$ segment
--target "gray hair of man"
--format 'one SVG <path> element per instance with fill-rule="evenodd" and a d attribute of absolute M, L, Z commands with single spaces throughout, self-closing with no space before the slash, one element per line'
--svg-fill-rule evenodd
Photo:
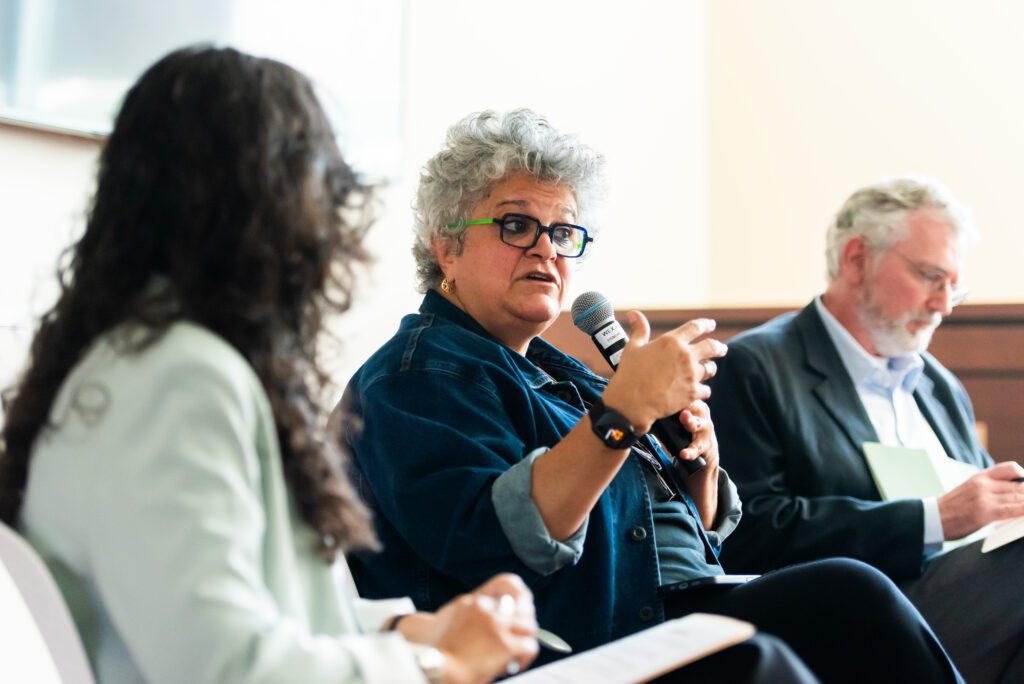
<path fill-rule="evenodd" d="M 559 132 L 543 117 L 528 109 L 516 109 L 503 114 L 488 110 L 469 115 L 448 129 L 442 150 L 427 162 L 422 171 L 414 205 L 415 233 L 414 253 L 420 292 L 439 286 L 443 274 L 430 248 L 432 240 L 440 238 L 454 241 L 460 251 L 468 227 L 463 225 L 450 226 L 467 217 L 473 206 L 487 196 L 493 186 L 513 172 L 526 172 L 541 181 L 567 186 L 574 195 L 577 211 L 576 223 L 584 226 L 592 238 L 597 232 L 597 207 L 605 188 L 605 158 L 570 135 Z"/>
<path fill-rule="evenodd" d="M 907 237 L 908 231 L 906 220 L 908 214 L 919 209 L 931 209 L 946 217 L 962 252 L 970 244 L 977 241 L 978 236 L 970 210 L 963 204 L 939 181 L 925 176 L 901 176 L 870 185 L 857 191 L 848 198 L 827 230 L 826 241 L 827 274 L 830 283 L 838 277 L 843 249 L 849 240 L 859 236 L 863 238 L 876 260 L 885 254 L 893 245 Z"/>

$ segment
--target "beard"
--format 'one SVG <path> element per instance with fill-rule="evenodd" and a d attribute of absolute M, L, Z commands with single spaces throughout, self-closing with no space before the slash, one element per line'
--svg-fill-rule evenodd
<path fill-rule="evenodd" d="M 857 312 L 879 354 L 886 357 L 895 357 L 922 352 L 926 350 L 935 331 L 943 318 L 938 312 L 923 310 L 910 311 L 894 319 L 887 317 L 883 312 L 882 305 L 871 286 L 865 289 L 861 300 L 857 306 Z M 924 325 L 912 333 L 907 326 L 913 322 Z"/>

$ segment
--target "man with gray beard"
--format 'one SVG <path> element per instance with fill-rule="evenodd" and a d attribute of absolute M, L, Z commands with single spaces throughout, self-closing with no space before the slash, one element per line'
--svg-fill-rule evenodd
<path fill-rule="evenodd" d="M 942 553 L 943 541 L 961 539 L 992 522 L 1024 515 L 1024 468 L 1012 461 L 996 464 L 977 440 L 972 405 L 961 383 L 925 350 L 936 327 L 965 296 L 961 273 L 963 251 L 976 235 L 967 211 L 939 182 L 924 178 L 898 178 L 863 188 L 852 195 L 838 213 L 827 234 L 828 288 L 802 311 L 782 316 L 730 340 L 728 355 L 719 361 L 710 403 L 720 445 L 721 462 L 739 488 L 745 513 L 721 559 L 732 572 L 762 573 L 791 564 L 844 555 L 871 563 L 894 579 L 927 619 L 969 682 L 1024 682 L 1024 603 L 1015 591 L 1024 561 L 1024 543 L 1017 542 L 982 555 L 979 541 Z M 978 467 L 978 472 L 957 488 L 935 498 L 882 501 L 862 451 L 866 443 L 924 449 L 932 459 L 952 459 Z"/>

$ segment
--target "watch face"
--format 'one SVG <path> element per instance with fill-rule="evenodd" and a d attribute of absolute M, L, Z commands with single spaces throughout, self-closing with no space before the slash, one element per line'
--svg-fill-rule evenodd
<path fill-rule="evenodd" d="M 606 446 L 616 449 L 628 447 L 636 440 L 631 426 L 624 419 L 613 412 L 609 411 L 599 417 L 593 425 L 595 432 Z"/>
<path fill-rule="evenodd" d="M 626 436 L 626 433 L 622 429 L 614 427 L 610 427 L 605 432 L 603 439 L 606 444 L 612 444 L 617 445 L 621 444 Z"/>

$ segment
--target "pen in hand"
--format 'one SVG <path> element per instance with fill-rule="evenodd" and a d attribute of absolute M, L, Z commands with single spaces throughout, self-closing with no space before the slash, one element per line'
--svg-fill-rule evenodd
<path fill-rule="evenodd" d="M 542 628 L 538 628 L 535 635 L 540 645 L 559 653 L 572 653 L 572 648 L 565 640 L 548 630 Z M 514 615 L 516 609 L 514 597 L 507 594 L 500 596 L 498 604 L 498 614 L 509 617 Z"/>

